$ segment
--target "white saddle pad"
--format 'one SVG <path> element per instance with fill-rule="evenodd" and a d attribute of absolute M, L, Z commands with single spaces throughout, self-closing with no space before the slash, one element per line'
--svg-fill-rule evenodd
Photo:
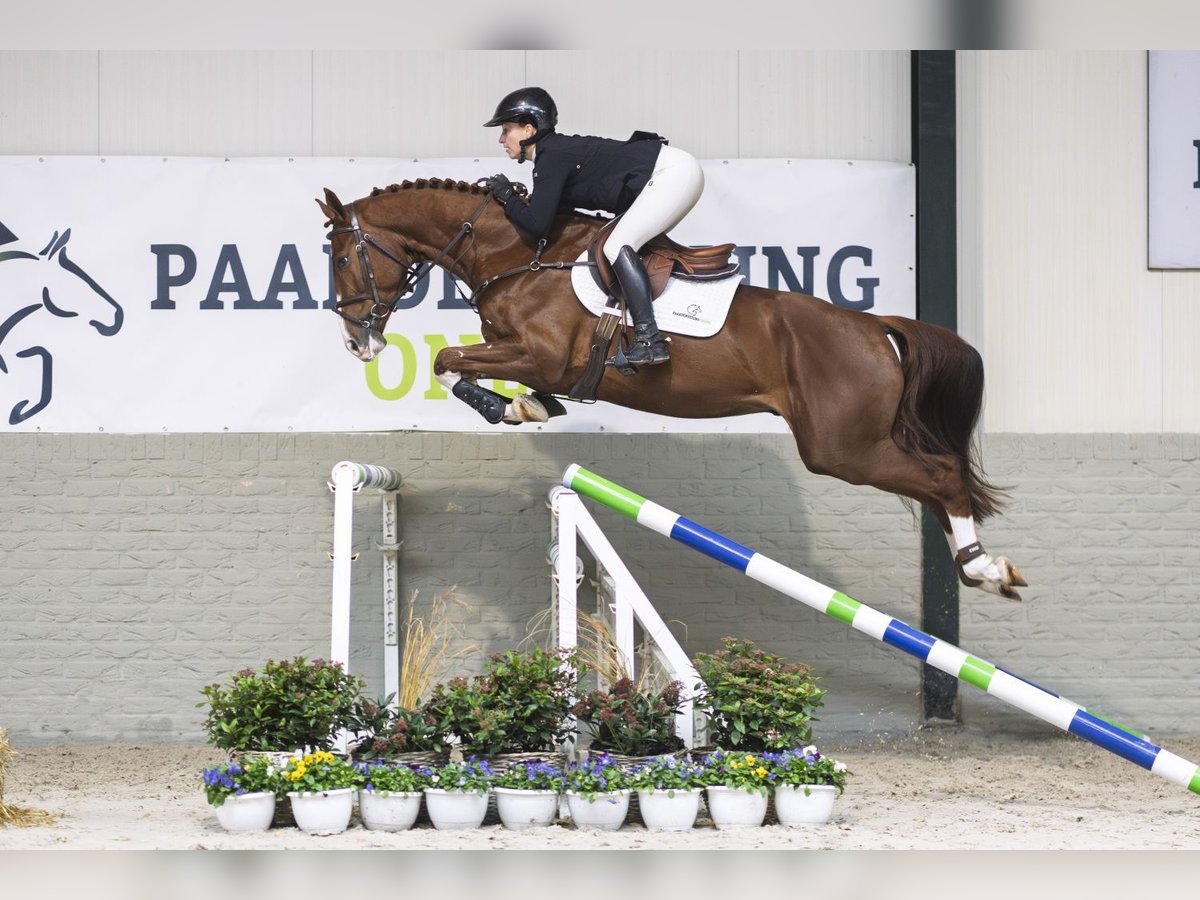
<path fill-rule="evenodd" d="M 688 281 L 671 277 L 661 296 L 654 301 L 655 319 L 660 330 L 668 333 L 694 337 L 710 337 L 721 331 L 734 294 L 741 282 L 740 273 L 714 281 Z M 596 283 L 590 268 L 585 265 L 571 269 L 572 284 L 579 301 L 594 315 L 602 315 L 608 298 Z M 586 250 L 579 258 L 579 262 L 587 262 Z"/>

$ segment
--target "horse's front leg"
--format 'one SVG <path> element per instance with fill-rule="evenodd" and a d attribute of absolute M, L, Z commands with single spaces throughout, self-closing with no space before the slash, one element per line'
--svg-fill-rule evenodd
<path fill-rule="evenodd" d="M 452 394 L 478 412 L 490 423 L 520 424 L 524 422 L 546 422 L 551 417 L 565 412 L 556 399 L 546 396 L 518 394 L 511 400 L 476 383 L 479 378 L 494 378 L 526 384 L 537 379 L 538 373 L 527 364 L 528 353 L 517 339 L 506 339 L 477 345 L 445 348 L 435 357 L 434 374 L 437 380 L 451 390 Z"/>

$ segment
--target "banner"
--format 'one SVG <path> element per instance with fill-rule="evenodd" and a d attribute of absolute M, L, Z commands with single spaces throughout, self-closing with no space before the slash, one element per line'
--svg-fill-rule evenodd
<path fill-rule="evenodd" d="M 314 200 L 329 186 L 346 203 L 382 186 L 424 176 L 475 180 L 499 171 L 528 184 L 531 169 L 508 160 L 280 159 L 9 157 L 0 159 L 0 429 L 48 432 L 303 432 L 403 430 L 508 431 L 512 426 L 491 426 L 432 378 L 432 361 L 439 348 L 481 341 L 479 319 L 461 300 L 449 275 L 437 269 L 389 323 L 389 347 L 365 366 L 343 348 L 339 320 L 330 309 L 334 291 L 323 215 Z M 717 160 L 703 162 L 707 183 L 702 201 L 671 235 L 684 244 L 736 242 L 745 278 L 753 285 L 815 294 L 851 308 L 907 316 L 915 315 L 915 171 L 910 165 L 861 161 Z M 670 431 L 783 432 L 782 420 L 767 414 L 725 419 L 679 420 L 609 406 L 567 403 L 568 415 L 521 430 L 651 432 Z M 510 394 L 520 386 L 484 381 L 485 385 Z"/>
<path fill-rule="evenodd" d="M 1200 98 L 1200 51 L 1150 51 L 1148 77 L 1148 266 L 1155 269 L 1200 268 Z"/>

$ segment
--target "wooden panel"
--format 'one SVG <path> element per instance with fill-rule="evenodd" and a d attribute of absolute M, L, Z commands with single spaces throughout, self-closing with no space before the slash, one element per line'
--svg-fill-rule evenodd
<path fill-rule="evenodd" d="M 402 51 L 385 54 L 354 54 L 346 52 L 316 52 L 313 61 L 314 122 L 314 155 L 354 157 L 465 157 L 502 156 L 494 131 L 482 127 L 504 94 L 525 84 L 525 54 L 521 51 Z"/>
<path fill-rule="evenodd" d="M 988 376 L 984 425 L 989 432 L 1156 432 L 1162 427 L 1162 303 L 1159 277 L 1146 270 L 1146 99 L 1145 54 L 1140 52 L 991 52 L 967 55 L 964 65 L 978 67 L 972 78 L 964 79 L 962 105 L 976 108 L 961 146 L 962 184 L 976 183 L 977 191 L 961 197 L 963 221 L 977 221 L 976 230 L 964 229 L 963 260 L 962 302 L 975 298 L 980 312 L 976 326 Z"/>
<path fill-rule="evenodd" d="M 1200 272 L 1191 271 L 1156 273 L 1163 283 L 1163 430 L 1167 432 L 1200 432 L 1200 355 L 1197 345 L 1200 340 Z"/>
<path fill-rule="evenodd" d="M 100 53 L 100 154 L 236 156 L 290 156 L 312 154 L 311 54 L 307 51 L 208 51 L 174 52 L 118 51 Z"/>
<path fill-rule="evenodd" d="M 98 144 L 97 51 L 3 50 L 0 54 L 0 153 L 10 155 L 86 155 L 96 153 Z"/>
<path fill-rule="evenodd" d="M 655 131 L 665 136 L 675 145 L 702 159 L 738 157 L 737 51 L 629 51 L 529 51 L 528 56 L 528 83 L 542 86 L 552 94 L 560 111 L 559 130 L 565 133 L 590 134 L 623 139 L 635 130 Z"/>
<path fill-rule="evenodd" d="M 741 51 L 739 55 L 739 82 L 738 127 L 741 157 L 770 157 L 862 159 L 911 162 L 910 55 L 907 51 Z"/>

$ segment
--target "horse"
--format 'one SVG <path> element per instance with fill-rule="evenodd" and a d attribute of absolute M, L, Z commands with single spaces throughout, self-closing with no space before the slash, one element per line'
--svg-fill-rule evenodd
<path fill-rule="evenodd" d="M 980 354 L 952 330 L 921 321 L 848 310 L 809 295 L 742 284 L 738 286 L 723 329 L 705 339 L 673 336 L 670 363 L 640 370 L 632 378 L 606 368 L 595 392 L 596 399 L 628 408 L 682 418 L 708 418 L 767 412 L 784 417 L 806 469 L 856 485 L 869 485 L 928 507 L 942 524 L 962 583 L 1017 601 L 1026 582 L 1008 558 L 987 554 L 976 536 L 977 524 L 1000 512 L 1006 493 L 988 482 L 979 464 L 973 433 L 981 409 L 984 373 Z M 481 184 L 433 178 L 379 188 L 345 206 L 329 188 L 318 202 L 326 218 L 344 347 L 362 361 L 370 361 L 385 345 L 383 330 L 397 303 L 435 264 L 444 267 L 473 291 L 470 302 L 481 318 L 483 343 L 442 349 L 433 363 L 435 377 L 492 422 L 542 421 L 563 411 L 554 395 L 565 395 L 585 372 L 597 319 L 576 300 L 568 274 L 606 220 L 587 214 L 559 214 L 544 245 L 519 231 Z M 508 400 L 476 384 L 480 378 L 518 382 L 535 392 Z M 547 246 L 554 259 L 541 259 Z"/>
<path fill-rule="evenodd" d="M 15 283 L 17 291 L 29 291 L 31 301 L 8 313 L 0 307 L 0 375 L 17 378 L 6 355 L 5 344 L 22 347 L 10 355 L 17 360 L 33 360 L 35 364 L 22 367 L 27 381 L 33 386 L 28 395 L 14 404 L 8 414 L 9 425 L 16 425 L 37 415 L 50 404 L 53 393 L 53 355 L 44 345 L 51 336 L 45 327 L 51 320 L 36 315 L 42 311 L 57 319 L 73 319 L 84 315 L 89 326 L 104 338 L 114 335 L 122 328 L 124 314 L 122 306 L 68 255 L 67 247 L 72 231 L 68 228 L 60 234 L 57 230 L 40 252 L 34 253 L 18 249 L 0 250 L 0 270 L 0 299 L 6 299 Z M 0 223 L 0 248 L 19 239 Z"/>

